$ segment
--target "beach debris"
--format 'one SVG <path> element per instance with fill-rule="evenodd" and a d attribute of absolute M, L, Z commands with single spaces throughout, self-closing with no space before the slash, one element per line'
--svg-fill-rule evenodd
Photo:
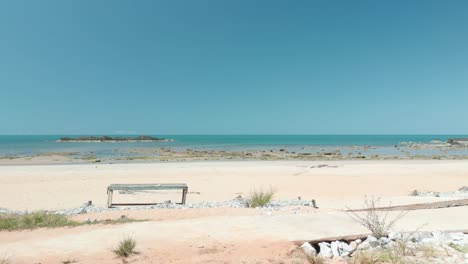
<path fill-rule="evenodd" d="M 333 165 L 324 164 L 320 164 L 315 166 L 310 166 L 310 168 L 326 168 L 324 167 L 332 168 L 336 168 L 339 166 Z"/>
<path fill-rule="evenodd" d="M 318 207 L 317 207 L 315 199 L 312 199 L 311 202 L 311 206 L 316 209 L 318 209 Z"/>

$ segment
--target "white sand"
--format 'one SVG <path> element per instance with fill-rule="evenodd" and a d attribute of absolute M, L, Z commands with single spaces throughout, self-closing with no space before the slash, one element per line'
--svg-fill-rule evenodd
<path fill-rule="evenodd" d="M 260 210 L 250 209 L 210 209 L 130 211 L 75 216 L 74 219 L 118 217 L 124 213 L 131 217 L 150 219 L 148 222 L 109 226 L 93 226 L 13 232 L 0 232 L 0 254 L 11 254 L 13 263 L 60 263 L 68 258 L 77 260 L 81 263 L 117 263 L 110 250 L 121 238 L 130 235 L 137 239 L 141 254 L 134 259 L 135 263 L 239 263 L 239 259 L 247 263 L 268 263 L 271 259 L 280 261 L 288 257 L 292 241 L 339 235 L 361 233 L 365 231 L 340 210 L 346 205 L 358 206 L 366 195 L 381 196 L 395 204 L 439 200 L 440 198 L 408 197 L 409 192 L 415 189 L 421 190 L 452 191 L 468 184 L 468 161 L 397 161 L 273 162 L 208 162 L 140 164 L 89 165 L 0 166 L 0 206 L 12 209 L 54 209 L 80 206 L 85 201 L 91 200 L 102 207 L 106 200 L 106 186 L 112 183 L 146 183 L 183 182 L 188 183 L 190 192 L 188 202 L 229 200 L 240 194 L 247 195 L 253 188 L 272 186 L 277 192 L 277 199 L 291 199 L 300 196 L 304 199 L 316 199 L 321 209 L 304 208 L 296 215 L 292 211 L 275 212 L 270 216 Z M 419 228 L 429 230 L 468 229 L 468 210 L 464 207 L 455 208 L 413 211 L 398 224 L 398 230 L 412 230 Z M 337 168 L 309 168 L 322 163 L 337 166 Z"/>

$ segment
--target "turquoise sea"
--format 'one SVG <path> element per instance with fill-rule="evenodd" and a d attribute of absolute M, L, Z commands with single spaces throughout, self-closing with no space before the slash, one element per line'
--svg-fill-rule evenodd
<path fill-rule="evenodd" d="M 172 142 L 132 143 L 60 143 L 55 141 L 64 136 L 76 137 L 79 135 L 1 135 L 0 140 L 0 155 L 28 155 L 49 152 L 91 152 L 105 156 L 121 155 L 132 149 L 165 147 L 175 149 L 216 150 L 238 151 L 245 150 L 255 150 L 286 149 L 290 151 L 311 152 L 332 149 L 347 149 L 354 147 L 373 146 L 367 150 L 368 154 L 378 154 L 401 155 L 402 149 L 396 150 L 394 146 L 404 142 L 428 143 L 436 139 L 444 141 L 450 138 L 467 137 L 467 135 L 150 135 L 176 140 Z M 411 150 L 413 154 L 433 155 L 435 150 L 417 150 L 421 153 L 414 153 L 416 150 Z M 466 155 L 468 151 L 464 150 L 454 150 L 454 154 Z"/>

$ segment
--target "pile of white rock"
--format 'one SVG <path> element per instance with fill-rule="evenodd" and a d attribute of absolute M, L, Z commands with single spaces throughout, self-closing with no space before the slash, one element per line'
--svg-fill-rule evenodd
<path fill-rule="evenodd" d="M 207 202 L 183 204 L 179 204 L 168 201 L 158 204 L 143 206 L 131 206 L 107 208 L 101 207 L 96 207 L 91 201 L 84 204 L 80 207 L 67 209 L 56 211 L 53 213 L 65 215 L 73 215 L 86 213 L 101 212 L 125 210 L 139 210 L 162 209 L 177 209 L 200 208 L 215 208 L 219 207 L 238 208 L 244 208 L 248 206 L 247 200 L 241 197 L 236 198 L 231 200 L 219 202 Z M 301 207 L 299 206 L 315 207 L 315 202 L 311 200 L 294 199 L 290 200 L 275 200 L 258 209 L 270 212 L 274 210 L 280 210 L 294 206 Z"/>
<path fill-rule="evenodd" d="M 387 237 L 377 238 L 370 235 L 363 239 L 359 239 L 347 242 L 345 241 L 319 242 L 315 244 L 305 242 L 301 247 L 305 254 L 311 256 L 319 256 L 325 258 L 349 258 L 358 252 L 363 251 L 376 251 L 395 248 L 404 243 L 405 250 L 415 252 L 424 247 L 432 247 L 441 251 L 441 255 L 433 255 L 434 263 L 467 263 L 468 263 L 468 235 L 460 232 L 456 233 L 435 231 L 437 232 L 422 232 L 406 233 L 390 232 Z M 426 260 L 426 263 L 433 263 Z M 442 262 L 438 261 L 443 258 Z"/>

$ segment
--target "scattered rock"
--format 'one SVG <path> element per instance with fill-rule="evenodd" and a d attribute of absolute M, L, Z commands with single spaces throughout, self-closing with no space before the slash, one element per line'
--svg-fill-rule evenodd
<path fill-rule="evenodd" d="M 319 251 L 318 256 L 326 258 L 330 258 L 334 256 L 333 255 L 332 251 L 330 247 L 330 243 L 324 242 L 322 242 L 318 244 L 319 248 Z"/>
<path fill-rule="evenodd" d="M 306 242 L 301 246 L 301 248 L 306 255 L 310 257 L 316 256 L 317 253 L 316 250 L 310 243 Z"/>
<path fill-rule="evenodd" d="M 389 232 L 388 237 L 389 239 L 394 240 L 402 239 L 402 234 L 397 232 Z"/>

